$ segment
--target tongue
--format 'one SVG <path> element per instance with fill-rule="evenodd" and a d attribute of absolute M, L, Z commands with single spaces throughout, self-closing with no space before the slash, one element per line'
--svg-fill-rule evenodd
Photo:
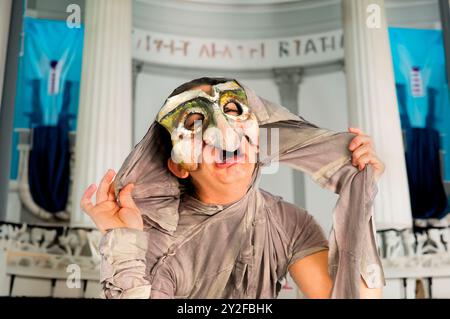
<path fill-rule="evenodd" d="M 226 168 L 231 166 L 239 162 L 237 156 L 232 156 L 234 157 L 226 158 L 225 158 L 223 163 L 218 163 L 216 162 L 215 166 L 218 168 Z"/>

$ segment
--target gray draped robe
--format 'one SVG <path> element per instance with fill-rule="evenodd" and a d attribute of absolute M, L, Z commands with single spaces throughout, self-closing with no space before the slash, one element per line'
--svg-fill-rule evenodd
<path fill-rule="evenodd" d="M 116 192 L 129 183 L 134 183 L 133 197 L 143 216 L 145 229 L 141 231 L 123 228 L 110 230 L 103 236 L 100 246 L 102 256 L 101 275 L 104 297 L 112 298 L 275 298 L 289 266 L 305 256 L 329 248 L 329 271 L 333 281 L 332 298 L 358 298 L 361 275 L 369 288 L 381 288 L 384 284 L 384 275 L 377 249 L 372 205 L 377 189 L 370 165 L 361 171 L 351 164 L 351 153 L 347 148 L 355 134 L 333 132 L 316 126 L 282 107 L 257 96 L 251 89 L 245 87 L 250 108 L 256 114 L 260 128 L 279 129 L 279 149 L 261 157 L 255 168 L 252 182 L 246 194 L 241 200 L 227 206 L 204 204 L 185 191 L 178 180 L 166 168 L 170 140 L 163 138 L 163 128 L 155 121 L 145 136 L 127 158 L 116 176 Z M 278 161 L 306 173 L 321 186 L 340 195 L 332 213 L 333 227 L 327 242 L 321 229 L 306 211 L 260 189 L 258 183 L 262 167 L 274 161 Z"/>

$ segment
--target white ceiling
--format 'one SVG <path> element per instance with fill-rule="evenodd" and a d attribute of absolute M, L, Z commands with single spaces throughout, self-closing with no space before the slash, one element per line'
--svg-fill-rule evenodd
<path fill-rule="evenodd" d="M 342 25 L 341 18 L 341 0 L 133 0 L 133 26 L 139 28 L 164 33 L 198 37 L 207 37 L 244 39 L 282 37 L 295 36 L 339 29 Z M 389 26 L 396 26 L 426 28 L 435 28 L 439 21 L 439 16 L 437 0 L 385 0 Z M 81 5 L 83 14 L 85 1 L 96 1 L 94 0 L 28 0 L 28 14 L 37 17 L 51 19 L 63 19 L 67 18 L 66 7 L 69 3 L 77 3 Z"/>
<path fill-rule="evenodd" d="M 135 0 L 133 22 L 135 27 L 164 33 L 179 34 L 190 36 L 197 36 L 227 38 L 264 38 L 280 36 L 293 36 L 337 29 L 341 26 L 340 0 L 281 0 L 277 1 L 261 0 L 226 1 L 222 0 L 190 0 L 186 1 L 178 0 Z"/>
<path fill-rule="evenodd" d="M 295 36 L 333 30 L 341 28 L 342 23 L 341 8 L 341 0 L 134 0 L 134 10 L 133 23 L 135 27 L 165 33 L 189 36 L 245 39 L 258 38 L 266 38 L 282 36 Z M 437 0 L 386 0 L 387 16 L 389 25 L 394 26 L 425 28 L 434 28 L 439 20 L 439 14 Z"/>
<path fill-rule="evenodd" d="M 295 2 L 306 1 L 304 0 L 185 0 L 185 2 L 201 3 L 210 4 L 221 4 L 230 5 L 228 4 L 239 5 L 243 4 L 246 5 L 251 5 L 272 4 L 279 4 L 284 3 Z"/>

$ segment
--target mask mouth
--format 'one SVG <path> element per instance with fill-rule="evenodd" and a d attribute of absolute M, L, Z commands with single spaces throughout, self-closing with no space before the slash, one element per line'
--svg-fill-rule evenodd
<path fill-rule="evenodd" d="M 222 150 L 222 160 L 223 162 L 227 162 L 233 160 L 233 159 L 241 157 L 242 153 L 239 147 L 237 150 L 231 152 L 231 151 Z"/>
<path fill-rule="evenodd" d="M 216 165 L 221 164 L 219 165 L 226 164 L 235 164 L 241 162 L 242 162 L 245 154 L 244 153 L 241 149 L 241 147 L 239 147 L 239 148 L 233 151 L 228 151 L 220 148 L 216 148 L 216 156 L 215 161 Z"/>
<path fill-rule="evenodd" d="M 241 139 L 241 142 L 237 149 L 233 151 L 228 151 L 221 148 L 216 147 L 217 153 L 216 163 L 227 163 L 236 162 L 236 163 L 240 162 L 244 162 L 244 159 L 246 155 L 245 148 L 243 144 Z M 250 143 L 250 139 L 246 134 L 242 137 L 245 138 L 247 142 L 247 143 L 252 144 Z"/>

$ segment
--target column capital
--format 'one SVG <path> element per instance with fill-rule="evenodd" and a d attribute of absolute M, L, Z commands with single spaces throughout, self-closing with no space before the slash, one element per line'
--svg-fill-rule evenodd
<path fill-rule="evenodd" d="M 297 86 L 301 83 L 303 79 L 304 69 L 303 67 L 291 67 L 287 68 L 277 68 L 273 69 L 273 71 L 275 82 L 278 86 L 293 85 Z"/>
<path fill-rule="evenodd" d="M 141 74 L 144 64 L 145 63 L 137 60 L 136 60 L 133 59 L 132 62 L 132 72 L 133 78 L 139 75 L 140 72 Z"/>

